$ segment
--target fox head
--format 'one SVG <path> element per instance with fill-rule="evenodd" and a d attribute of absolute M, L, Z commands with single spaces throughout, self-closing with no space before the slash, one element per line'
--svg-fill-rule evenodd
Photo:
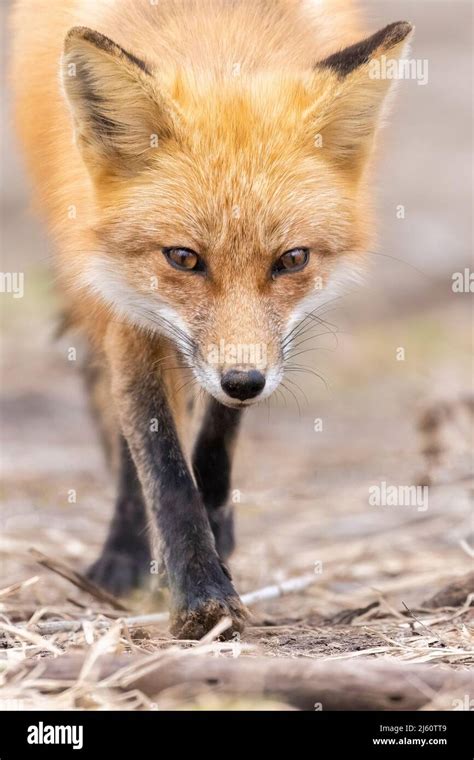
<path fill-rule="evenodd" d="M 411 26 L 403 21 L 388 26 L 372 36 L 317 63 L 306 73 L 233 70 L 232 74 L 157 71 L 104 36 L 87 28 L 73 28 L 67 36 L 62 65 L 63 84 L 73 116 L 76 140 L 94 186 L 96 250 L 90 253 L 82 285 L 93 289 L 115 313 L 141 327 L 163 333 L 175 343 L 203 387 L 222 403 L 238 407 L 269 396 L 282 380 L 285 363 L 302 319 L 308 320 L 342 276 L 355 270 L 371 235 L 364 179 L 390 81 L 373 75 L 374 62 L 402 57 Z"/>

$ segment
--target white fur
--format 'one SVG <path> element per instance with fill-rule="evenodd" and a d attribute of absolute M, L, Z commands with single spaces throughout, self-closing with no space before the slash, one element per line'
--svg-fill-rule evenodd
<path fill-rule="evenodd" d="M 115 263 L 105 255 L 96 255 L 88 265 L 82 277 L 81 286 L 88 289 L 92 289 L 113 311 L 118 318 L 127 320 L 132 324 L 143 329 L 164 334 L 174 342 L 185 354 L 189 352 L 189 345 L 164 323 L 154 321 L 148 312 L 164 319 L 177 327 L 191 340 L 191 335 L 187 325 L 177 311 L 163 301 L 157 292 L 152 291 L 149 295 L 143 294 L 134 289 L 128 282 L 122 273 L 118 271 Z"/>
<path fill-rule="evenodd" d="M 361 267 L 355 265 L 353 261 L 341 260 L 329 277 L 329 281 L 325 288 L 321 289 L 316 289 L 305 297 L 298 305 L 287 322 L 285 335 L 288 335 L 304 317 L 309 315 L 313 311 L 319 307 L 322 307 L 347 292 L 347 288 L 352 284 L 359 285 L 363 282 L 363 272 Z M 291 349 L 292 338 L 285 347 L 285 356 Z"/>

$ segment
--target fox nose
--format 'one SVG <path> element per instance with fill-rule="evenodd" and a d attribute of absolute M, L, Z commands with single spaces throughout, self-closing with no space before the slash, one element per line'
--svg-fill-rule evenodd
<path fill-rule="evenodd" d="M 238 399 L 242 401 L 256 397 L 263 389 L 265 385 L 265 376 L 259 371 L 255 369 L 247 370 L 232 369 L 225 372 L 221 379 L 221 388 L 232 398 Z"/>

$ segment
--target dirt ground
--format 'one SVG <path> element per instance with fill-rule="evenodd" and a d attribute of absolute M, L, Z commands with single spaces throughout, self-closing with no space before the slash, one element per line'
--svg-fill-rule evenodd
<path fill-rule="evenodd" d="M 117 619 L 118 611 L 37 563 L 29 552 L 32 547 L 80 572 L 97 557 L 110 517 L 115 494 L 87 410 L 80 379 L 81 347 L 74 336 L 53 341 L 57 308 L 47 264 L 48 248 L 40 229 L 26 214 L 26 187 L 13 150 L 4 159 L 11 182 L 3 197 L 5 269 L 25 271 L 25 299 L 2 294 L 2 395 L 0 551 L 0 705 L 4 707 L 183 709 L 289 708 L 285 699 L 228 694 L 206 685 L 172 685 L 152 697 L 135 688 L 118 688 L 100 677 L 84 676 L 62 688 L 29 665 L 43 665 L 63 655 L 81 655 L 94 661 L 106 654 L 149 655 L 190 653 L 199 645 L 204 656 L 281 659 L 318 661 L 395 662 L 470 673 L 474 663 L 473 586 L 436 604 L 432 598 L 443 586 L 473 570 L 472 407 L 467 399 L 472 391 L 472 311 L 468 293 L 453 294 L 450 275 L 470 265 L 469 211 L 472 200 L 472 178 L 466 170 L 470 147 L 469 81 L 453 72 L 469 72 L 469 3 L 400 3 L 369 6 L 374 26 L 406 16 L 417 23 L 418 56 L 429 57 L 433 80 L 425 89 L 410 81 L 400 94 L 393 125 L 387 133 L 387 154 L 379 170 L 380 256 L 373 255 L 372 278 L 364 288 L 328 305 L 324 315 L 331 324 L 330 334 L 313 337 L 300 360 L 323 376 L 324 382 L 311 375 L 292 376 L 283 398 L 249 411 L 240 437 L 233 478 L 238 544 L 230 566 L 240 594 L 311 573 L 316 582 L 304 590 L 252 606 L 253 620 L 238 642 L 177 643 L 170 638 L 165 624 L 130 628 L 121 623 L 106 631 L 90 621 L 77 632 L 40 635 L 37 625 L 45 621 Z M 379 506 L 370 502 L 373 489 L 384 484 L 404 487 L 427 484 L 424 503 Z M 119 615 L 166 610 L 166 597 L 157 595 L 123 600 L 127 610 Z M 447 689 L 428 692 L 425 708 L 451 709 L 467 695 Z M 401 223 L 393 211 L 400 202 L 407 206 L 407 218 Z M 437 118 L 450 111 L 451 119 Z"/>
<path fill-rule="evenodd" d="M 357 340 L 347 338 L 347 363 L 335 389 L 315 391 L 312 380 L 299 391 L 298 412 L 295 399 L 250 411 L 243 429 L 233 479 L 233 498 L 237 503 L 238 549 L 230 565 L 240 594 L 312 572 L 316 582 L 306 590 L 252 607 L 253 621 L 241 638 L 240 657 L 260 655 L 283 658 L 386 658 L 465 669 L 474 663 L 470 588 L 459 598 L 437 609 L 423 603 L 448 582 L 472 569 L 472 482 L 469 478 L 469 440 L 463 414 L 454 411 L 447 428 L 443 421 L 438 438 L 452 441 L 428 491 L 428 503 L 399 506 L 371 506 L 368 489 L 377 484 L 414 484 L 427 481 L 427 460 L 420 452 L 425 443 L 416 426 L 425 407 L 431 408 L 423 367 L 430 366 L 431 381 L 447 385 L 454 354 L 458 371 L 468 370 L 468 339 L 454 328 L 465 319 L 464 306 L 454 306 L 408 319 L 384 321 L 383 329 L 361 328 Z M 68 341 L 56 346 L 50 342 L 51 321 L 16 322 L 7 342 L 3 378 L 5 403 L 3 436 L 8 445 L 3 452 L 2 585 L 7 589 L 0 596 L 0 629 L 3 633 L 3 666 L 14 669 L 24 660 L 52 657 L 51 646 L 66 654 L 86 653 L 105 635 L 91 624 L 75 634 L 63 633 L 30 640 L 24 630 L 34 632 L 38 621 L 117 618 L 117 612 L 35 562 L 29 553 L 31 546 L 81 572 L 96 556 L 106 532 L 114 491 L 85 408 L 76 362 L 67 361 Z M 165 624 L 130 634 L 123 628 L 103 652 L 151 652 L 190 645 L 171 642 Z M 197 690 L 167 689 L 152 704 L 162 707 L 226 707 L 228 699 Z M 78 695 L 44 695 L 44 686 L 25 688 L 21 679 L 5 688 L 5 700 L 50 700 L 47 706 L 78 705 Z M 409 335 L 417 362 L 393 362 L 393 335 Z M 155 596 L 126 600 L 130 613 L 166 609 L 166 599 Z M 98 688 L 89 705 L 115 705 L 118 698 Z M 443 329 L 430 344 L 426 336 L 442 316 Z M 372 364 L 388 341 L 387 366 Z M 149 703 L 132 693 L 129 706 L 143 708 Z M 27 349 L 18 355 L 18 340 Z M 68 501 L 73 488 L 77 502 Z M 446 710 L 454 700 L 449 692 Z"/>

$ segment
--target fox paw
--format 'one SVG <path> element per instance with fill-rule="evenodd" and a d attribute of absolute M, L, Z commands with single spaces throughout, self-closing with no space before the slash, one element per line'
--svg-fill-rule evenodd
<path fill-rule="evenodd" d="M 208 599 L 200 603 L 193 608 L 174 612 L 171 619 L 171 633 L 177 638 L 199 640 L 207 633 L 224 617 L 229 617 L 232 625 L 222 633 L 221 638 L 230 639 L 234 633 L 243 631 L 249 614 L 237 595 L 223 599 Z"/>
<path fill-rule="evenodd" d="M 150 561 L 148 556 L 142 557 L 134 557 L 127 554 L 111 551 L 106 551 L 86 570 L 86 576 L 94 583 L 116 596 L 123 596 L 134 590 L 146 587 L 150 581 Z"/>

